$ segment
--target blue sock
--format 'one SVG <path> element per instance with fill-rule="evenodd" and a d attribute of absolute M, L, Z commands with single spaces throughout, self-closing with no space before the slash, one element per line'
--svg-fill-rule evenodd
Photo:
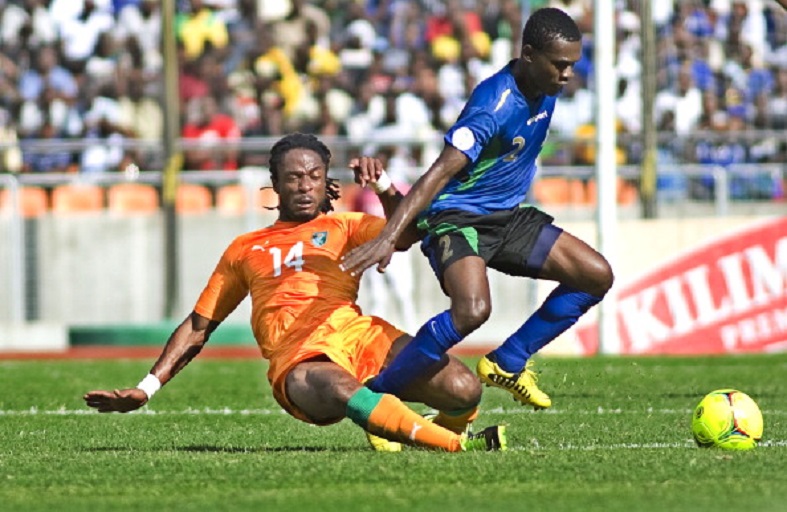
<path fill-rule="evenodd" d="M 415 378 L 423 373 L 433 364 L 439 361 L 446 352 L 464 337 L 456 330 L 449 309 L 432 318 L 423 325 L 412 340 L 394 358 L 391 363 L 372 380 L 366 385 L 372 390 L 379 393 L 388 393 L 396 395 Z"/>
<path fill-rule="evenodd" d="M 525 323 L 500 346 L 491 353 L 498 364 L 504 371 L 515 373 L 521 371 L 527 361 L 531 356 L 573 325 L 586 312 L 594 305 L 601 301 L 603 297 L 596 297 L 560 284 L 547 298 L 538 310 L 527 319 Z"/>

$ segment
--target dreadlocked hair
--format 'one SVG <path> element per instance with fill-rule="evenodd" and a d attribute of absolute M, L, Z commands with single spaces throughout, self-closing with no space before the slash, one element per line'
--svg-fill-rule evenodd
<path fill-rule="evenodd" d="M 278 172 L 283 162 L 284 157 L 287 152 L 293 149 L 305 149 L 313 151 L 318 154 L 326 168 L 326 199 L 320 207 L 321 213 L 327 213 L 334 210 L 332 202 L 340 198 L 340 190 L 339 181 L 333 178 L 327 177 L 327 173 L 331 157 L 331 153 L 327 146 L 314 135 L 296 132 L 285 136 L 275 143 L 270 152 L 269 167 L 271 175 L 271 179 L 274 183 L 278 181 Z"/>
<path fill-rule="evenodd" d="M 557 40 L 561 40 L 571 42 L 580 41 L 582 37 L 580 30 L 572 18 L 566 13 L 560 9 L 547 7 L 536 10 L 529 18 L 525 25 L 522 35 L 522 46 L 529 45 L 538 50 L 543 50 L 548 43 Z"/>

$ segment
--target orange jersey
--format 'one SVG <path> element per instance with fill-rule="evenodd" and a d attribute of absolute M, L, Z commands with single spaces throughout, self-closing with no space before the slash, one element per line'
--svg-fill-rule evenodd
<path fill-rule="evenodd" d="M 239 236 L 227 248 L 193 309 L 199 314 L 214 321 L 223 321 L 249 293 L 252 300 L 251 324 L 255 338 L 265 358 L 271 359 L 289 352 L 294 346 L 307 338 L 322 324 L 342 325 L 342 318 L 353 319 L 361 313 L 356 303 L 360 279 L 340 270 L 338 261 L 348 251 L 375 237 L 385 225 L 385 219 L 359 213 L 340 213 L 320 216 L 306 223 L 285 222 L 279 221 L 266 228 Z"/>

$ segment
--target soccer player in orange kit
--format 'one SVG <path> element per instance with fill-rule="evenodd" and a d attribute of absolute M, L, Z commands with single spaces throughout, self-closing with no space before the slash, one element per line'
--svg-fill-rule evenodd
<path fill-rule="evenodd" d="M 464 432 L 467 425 L 476 417 L 481 395 L 479 379 L 463 364 L 451 355 L 396 396 L 373 392 L 362 384 L 378 373 L 412 338 L 380 318 L 363 315 L 356 303 L 361 276 L 352 276 L 339 269 L 339 260 L 346 252 L 377 236 L 386 220 L 361 213 L 326 214 L 332 210 L 331 200 L 338 198 L 338 184 L 327 176 L 331 153 L 315 136 L 297 133 L 283 137 L 271 148 L 270 165 L 273 188 L 280 198 L 279 218 L 273 225 L 237 237 L 225 251 L 191 313 L 172 333 L 158 360 L 137 387 L 115 391 L 97 390 L 84 394 L 86 404 L 103 412 L 128 412 L 144 406 L 155 392 L 195 357 L 217 327 L 249 293 L 252 300 L 251 326 L 263 357 L 271 362 L 267 375 L 277 402 L 293 417 L 317 425 L 329 425 L 347 417 L 371 434 L 389 441 L 451 452 L 505 449 L 505 426 L 491 426 L 475 434 Z M 402 196 L 391 184 L 378 159 L 360 158 L 349 162 L 359 184 L 372 186 L 379 195 L 387 213 L 392 212 Z M 423 403 L 440 411 L 431 421 L 407 407 L 401 400 Z M 410 244 L 418 238 L 413 228 Z"/>

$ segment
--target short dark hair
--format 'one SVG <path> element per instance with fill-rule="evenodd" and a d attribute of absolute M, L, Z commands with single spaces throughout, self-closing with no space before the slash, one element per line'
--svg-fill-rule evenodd
<path fill-rule="evenodd" d="M 339 185 L 337 180 L 328 177 L 327 173 L 332 155 L 327 146 L 314 135 L 295 132 L 285 136 L 275 143 L 271 149 L 269 163 L 269 167 L 271 175 L 271 179 L 274 183 L 278 181 L 278 172 L 280 167 L 287 152 L 294 149 L 305 149 L 313 151 L 318 154 L 326 168 L 326 199 L 323 205 L 321 205 L 321 212 L 326 213 L 333 210 L 332 201 L 340 198 Z"/>
<path fill-rule="evenodd" d="M 529 45 L 539 50 L 543 50 L 548 43 L 556 40 L 560 40 L 572 42 L 581 40 L 582 35 L 578 27 L 572 18 L 562 10 L 555 8 L 548 7 L 535 10 L 528 19 L 522 33 L 522 46 Z"/>

